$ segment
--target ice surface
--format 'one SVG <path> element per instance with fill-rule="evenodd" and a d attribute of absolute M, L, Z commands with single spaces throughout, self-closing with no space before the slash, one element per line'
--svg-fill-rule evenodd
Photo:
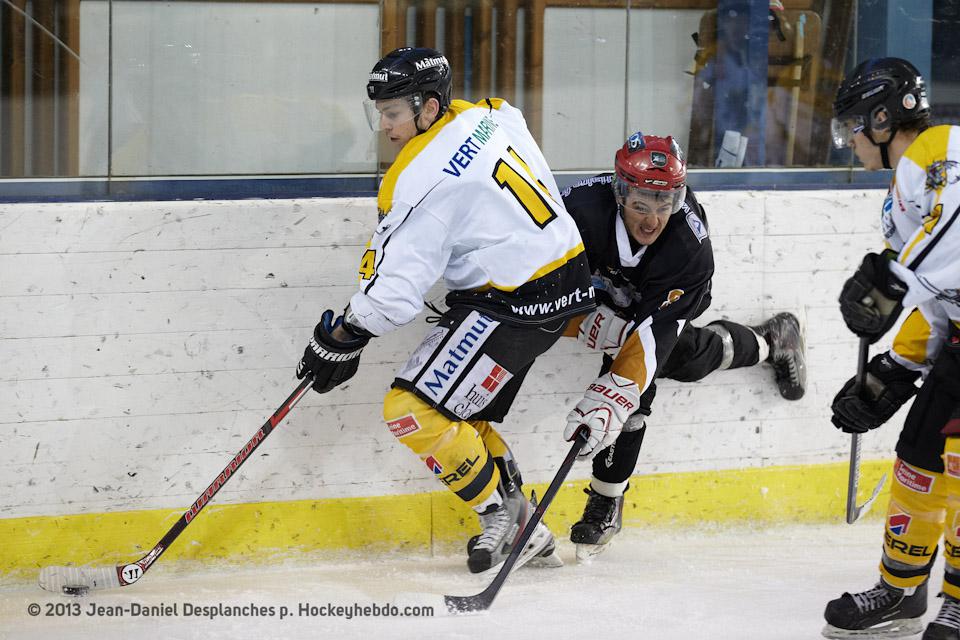
<path fill-rule="evenodd" d="M 573 545 L 563 540 L 559 550 L 567 565 L 558 569 L 523 568 L 509 578 L 490 612 L 468 616 L 343 618 L 299 615 L 299 605 L 390 605 L 398 594 L 409 592 L 465 595 L 479 592 L 487 585 L 467 573 L 463 557 L 352 557 L 350 561 L 306 559 L 259 567 L 163 566 L 162 560 L 137 585 L 74 599 L 47 593 L 30 583 L 8 583 L 0 587 L 0 638 L 22 640 L 59 638 L 113 640 L 137 638 L 172 640 L 230 638 L 313 640 L 319 638 L 433 638 L 456 639 L 625 638 L 738 640 L 819 639 L 825 603 L 846 590 L 865 590 L 876 581 L 882 534 L 882 523 L 877 518 L 855 524 L 764 528 L 747 526 L 699 532 L 658 528 L 626 530 L 609 550 L 588 565 L 576 565 Z M 209 619 L 185 614 L 185 604 L 200 607 L 227 605 L 274 607 L 275 615 Z M 147 617 L 88 615 L 92 605 L 112 608 L 177 604 L 177 616 Z M 937 562 L 926 621 L 935 617 L 942 570 Z M 80 616 L 47 615 L 49 607 L 79 604 Z M 27 609 L 32 602 L 40 605 L 41 615 L 32 618 Z M 288 607 L 289 617 L 279 619 L 280 607 Z"/>

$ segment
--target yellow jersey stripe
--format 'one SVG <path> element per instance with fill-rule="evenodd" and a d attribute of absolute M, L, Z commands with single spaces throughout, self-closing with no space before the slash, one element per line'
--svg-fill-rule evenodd
<path fill-rule="evenodd" d="M 925 169 L 935 162 L 946 160 L 948 146 L 952 128 L 949 124 L 929 128 L 912 144 L 908 147 L 904 155 L 920 167 Z"/>
<path fill-rule="evenodd" d="M 927 346 L 929 342 L 932 328 L 919 309 L 914 309 L 906 319 L 895 337 L 892 348 L 895 353 L 908 360 L 917 364 L 923 364 L 927 357 Z"/>
<path fill-rule="evenodd" d="M 559 268 L 575 257 L 581 254 L 584 250 L 584 244 L 581 242 L 562 256 L 538 269 L 526 282 L 531 282 Z M 485 287 L 479 290 L 483 290 L 488 287 L 507 292 L 511 292 L 523 285 L 512 286 L 501 285 L 491 282 Z"/>
<path fill-rule="evenodd" d="M 913 239 L 908 246 L 903 249 L 898 256 L 898 260 L 901 264 L 906 265 L 910 254 L 922 240 L 928 236 L 921 226 L 917 231 Z"/>
<path fill-rule="evenodd" d="M 488 109 L 490 105 L 495 109 L 499 109 L 504 100 L 491 97 L 489 106 L 486 100 L 473 104 L 463 100 L 453 100 L 444 115 L 425 132 L 416 136 L 405 145 L 385 175 L 378 191 L 377 202 L 378 210 L 382 213 L 390 212 L 393 202 L 393 195 L 397 181 L 402 173 L 424 148 L 438 135 L 442 128 L 451 122 L 461 113 L 473 108 L 481 108 Z"/>
<path fill-rule="evenodd" d="M 923 171 L 929 173 L 932 167 L 936 163 L 944 164 L 947 158 L 947 152 L 953 127 L 948 125 L 941 125 L 925 130 L 907 149 L 903 156 L 914 163 Z M 900 253 L 898 260 L 901 264 L 906 265 L 911 253 L 921 241 L 930 235 L 921 227 L 909 244 Z M 946 182 L 936 189 L 938 199 Z"/>

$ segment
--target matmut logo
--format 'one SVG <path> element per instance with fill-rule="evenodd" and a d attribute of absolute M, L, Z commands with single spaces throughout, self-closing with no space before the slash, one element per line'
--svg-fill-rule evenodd
<path fill-rule="evenodd" d="M 896 480 L 904 486 L 915 492 L 929 494 L 932 489 L 934 481 L 933 477 L 922 473 L 911 467 L 898 458 L 894 470 Z"/>
<path fill-rule="evenodd" d="M 888 518 L 888 528 L 893 535 L 901 536 L 907 533 L 911 519 L 909 515 L 902 513 L 895 513 Z"/>
<path fill-rule="evenodd" d="M 428 68 L 440 66 L 449 66 L 449 64 L 444 56 L 440 56 L 436 57 L 432 57 L 421 60 L 415 62 L 415 67 L 418 72 Z"/>
<path fill-rule="evenodd" d="M 430 363 L 426 372 L 417 384 L 417 388 L 435 398 L 440 399 L 444 397 L 448 388 L 462 376 L 464 366 L 472 360 L 474 354 L 483 344 L 499 323 L 491 318 L 478 312 L 471 312 L 447 343 L 447 349 L 436 354 Z"/>

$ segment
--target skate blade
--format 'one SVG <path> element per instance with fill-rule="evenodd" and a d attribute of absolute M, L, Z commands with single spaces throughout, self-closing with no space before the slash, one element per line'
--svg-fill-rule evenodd
<path fill-rule="evenodd" d="M 558 568 L 564 566 L 564 562 L 555 549 L 550 554 L 544 555 L 538 555 L 532 558 L 526 565 L 527 567 L 534 568 Z"/>
<path fill-rule="evenodd" d="M 822 631 L 822 635 L 827 638 L 839 640 L 852 639 L 867 639 L 872 640 L 877 639 L 900 638 L 913 636 L 922 633 L 924 629 L 921 618 L 910 618 L 897 620 L 882 624 L 863 630 L 850 630 L 838 628 L 828 623 Z"/>
<path fill-rule="evenodd" d="M 600 555 L 609 547 L 611 543 L 609 543 L 599 545 L 591 544 L 576 544 L 576 556 L 578 564 L 590 564 L 596 557 Z"/>
<path fill-rule="evenodd" d="M 540 553 L 549 544 L 552 539 L 552 534 L 541 522 L 536 528 L 527 543 L 526 547 L 520 554 L 511 572 L 515 571 L 528 563 Z M 473 575 L 483 577 L 486 581 L 496 576 L 503 565 L 503 560 L 495 565 L 484 571 Z M 563 562 L 559 558 L 561 567 Z M 555 551 L 552 555 L 556 555 Z"/>

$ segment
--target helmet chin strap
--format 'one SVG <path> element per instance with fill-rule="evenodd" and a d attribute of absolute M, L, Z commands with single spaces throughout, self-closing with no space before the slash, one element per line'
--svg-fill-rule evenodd
<path fill-rule="evenodd" d="M 433 122 L 425 129 L 420 128 L 419 119 L 422 112 L 423 104 L 427 101 L 422 97 L 418 105 L 416 101 L 412 101 L 411 107 L 415 115 L 414 120 L 415 127 L 418 135 L 425 133 L 433 123 Z M 442 111 L 434 121 L 435 122 L 442 115 Z"/>
<path fill-rule="evenodd" d="M 890 132 L 890 136 L 887 142 L 879 143 L 875 141 L 872 134 L 872 130 L 865 128 L 863 131 L 868 140 L 875 146 L 880 148 L 882 166 L 886 169 L 892 169 L 889 158 L 889 146 L 897 132 L 896 126 L 892 125 L 889 130 Z"/>

